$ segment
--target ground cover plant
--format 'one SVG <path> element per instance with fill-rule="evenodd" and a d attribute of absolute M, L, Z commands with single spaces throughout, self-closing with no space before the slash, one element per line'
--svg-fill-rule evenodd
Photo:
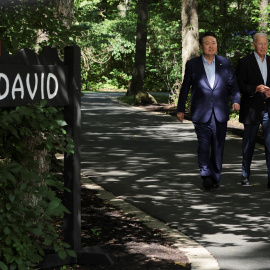
<path fill-rule="evenodd" d="M 0 198 L 0 270 L 15 269 L 33 269 L 43 257 L 46 249 L 54 250 L 63 259 L 67 254 L 74 255 L 73 251 L 60 239 L 59 234 L 52 223 L 55 217 L 62 217 L 67 212 L 56 192 L 63 192 L 62 169 L 61 162 L 56 159 L 56 154 L 71 153 L 73 149 L 72 139 L 67 136 L 64 128 L 66 124 L 63 119 L 63 111 L 52 107 L 46 108 L 44 103 L 40 106 L 19 107 L 12 109 L 0 109 L 0 187 L 1 191 Z"/>

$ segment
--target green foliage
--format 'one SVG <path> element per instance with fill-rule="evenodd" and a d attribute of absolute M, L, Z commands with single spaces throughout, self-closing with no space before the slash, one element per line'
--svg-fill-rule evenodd
<path fill-rule="evenodd" d="M 56 154 L 73 153 L 73 143 L 64 130 L 66 124 L 63 118 L 63 109 L 46 108 L 43 101 L 40 106 L 19 107 L 14 109 L 0 109 L 0 186 L 1 190 L 0 199 L 0 258 L 0 269 L 32 269 L 43 257 L 45 249 L 53 250 L 63 259 L 67 254 L 74 256 L 75 254 L 66 243 L 62 242 L 58 232 L 52 224 L 55 218 L 62 218 L 67 211 L 58 196 L 64 191 L 62 175 L 63 171 L 63 166 L 56 157 Z M 23 0 L 14 4 L 7 1 L 0 3 L 0 21 L 1 45 L 12 54 L 24 47 L 38 51 L 45 45 L 53 46 L 62 50 L 64 46 L 73 45 L 77 37 L 81 35 L 81 31 L 86 26 L 82 25 L 74 25 L 69 28 L 65 27 L 65 21 L 71 18 L 65 18 L 57 13 L 54 7 L 49 5 L 44 5 L 44 1 L 31 1 Z M 41 170 L 39 157 L 44 158 L 43 163 L 49 164 L 50 170 Z M 46 39 L 40 40 L 38 34 L 45 33 Z"/>
<path fill-rule="evenodd" d="M 146 69 L 145 84 L 146 89 L 158 91 L 168 91 L 174 94 L 174 84 L 179 81 L 181 81 L 181 71 L 182 67 L 181 60 L 181 18 L 181 6 L 178 1 L 162 1 L 158 3 L 150 3 L 149 6 L 148 40 L 147 63 Z"/>
<path fill-rule="evenodd" d="M 57 14 L 55 8 L 50 5 L 44 5 L 44 1 L 35 1 L 30 4 L 25 0 L 18 4 L 11 4 L 6 6 L 0 5 L 0 21 L 1 45 L 12 53 L 16 52 L 22 48 L 26 48 L 33 49 L 37 51 L 41 49 L 41 47 L 46 45 L 61 48 L 65 46 L 74 44 L 76 37 L 82 29 L 77 26 L 72 27 L 68 30 L 64 22 L 66 18 L 61 15 Z M 47 38 L 43 40 L 38 36 L 42 33 L 45 34 Z M 40 43 L 37 43 L 40 39 Z"/>
<path fill-rule="evenodd" d="M 78 44 L 82 50 L 82 90 L 96 90 L 100 88 L 127 89 L 130 81 L 134 63 L 137 16 L 137 1 L 128 1 L 125 18 L 120 16 L 117 7 L 120 1 L 112 0 L 74 0 L 74 16 L 72 26 L 68 30 L 64 24 L 65 18 L 56 13 L 55 9 L 48 5 L 44 6 L 44 1 L 35 1 L 39 4 L 17 6 L 7 9 L 0 9 L 0 29 L 2 45 L 12 52 L 25 47 L 38 50 L 44 45 L 48 45 L 60 48 L 60 52 L 65 45 Z M 175 85 L 181 82 L 182 59 L 181 36 L 181 3 L 177 0 L 165 0 L 163 1 L 149 1 L 149 14 L 146 69 L 145 78 L 145 89 L 149 91 L 169 91 L 174 95 Z M 198 0 L 199 6 L 198 10 L 200 33 L 207 30 L 217 32 L 219 43 L 218 53 L 230 58 L 235 68 L 239 58 L 247 54 L 252 50 L 249 33 L 258 29 L 259 17 L 259 0 L 238 1 Z M 36 45 L 39 29 L 49 38 Z"/>
<path fill-rule="evenodd" d="M 67 244 L 62 242 L 56 229 L 52 224 L 55 218 L 62 217 L 68 211 L 63 205 L 57 194 L 64 191 L 63 182 L 61 177 L 63 168 L 61 164 L 55 157 L 56 154 L 63 154 L 64 150 L 69 153 L 73 151 L 73 145 L 72 141 L 66 134 L 64 127 L 63 114 L 61 110 L 54 108 L 46 108 L 42 106 L 32 106 L 28 107 L 18 107 L 14 109 L 0 109 L 0 123 L 1 127 L 0 134 L 0 186 L 1 190 L 0 199 L 0 229 L 2 233 L 0 235 L 0 269 L 27 269 L 32 268 L 42 259 L 45 249 L 54 249 L 58 254 L 60 258 L 66 257 L 67 253 L 75 255 L 70 251 L 66 251 L 69 247 Z M 47 151 L 46 161 L 50 164 L 54 164 L 50 171 L 40 172 L 39 163 L 34 157 L 41 151 Z M 39 135 L 39 139 L 32 151 L 30 151 L 28 142 Z"/>
<path fill-rule="evenodd" d="M 75 0 L 75 20 L 77 25 L 84 25 L 85 29 L 82 33 L 81 37 L 77 39 L 77 43 L 82 49 L 83 66 L 82 71 L 82 90 L 98 90 L 99 88 L 126 89 L 131 81 L 131 76 L 134 65 L 137 17 L 137 4 L 133 1 L 129 1 L 125 17 L 118 16 L 117 6 L 120 1 L 105 1 L 99 0 L 91 1 Z M 174 83 L 181 80 L 181 24 L 180 19 L 181 5 L 176 1 L 171 0 L 160 3 L 149 3 L 149 16 L 148 33 L 147 56 L 147 62 L 145 78 L 145 88 L 149 90 L 172 90 Z"/>
<path fill-rule="evenodd" d="M 117 14 L 116 0 L 109 3 L 100 0 L 92 1 L 75 0 L 75 20 L 77 25 L 84 25 L 84 30 L 81 34 L 81 38 L 77 39 L 77 44 L 82 48 L 82 90 L 96 90 L 101 87 L 114 88 L 126 88 L 131 78 L 131 74 L 133 66 L 132 59 L 134 53 L 135 43 L 136 21 L 134 15 L 134 7 L 131 5 L 126 18 L 120 18 Z M 88 10 L 92 10 L 89 14 Z"/>
<path fill-rule="evenodd" d="M 238 59 L 250 53 L 252 49 L 251 42 L 251 36 L 258 28 L 258 24 L 253 18 L 259 16 L 259 0 L 237 1 L 238 2 L 232 0 L 226 1 L 212 0 L 211 3 L 206 0 L 199 0 L 199 20 L 200 32 L 208 31 L 212 31 L 216 33 L 218 37 L 218 54 L 230 58 L 231 61 L 234 67 L 236 67 Z"/>
<path fill-rule="evenodd" d="M 76 40 L 82 49 L 83 63 L 82 90 L 97 90 L 101 88 L 119 88 L 126 89 L 130 81 L 134 63 L 137 14 L 137 1 L 129 1 L 125 17 L 119 16 L 117 8 L 119 1 L 91 0 L 75 0 L 75 20 L 77 26 L 84 25 L 81 37 Z M 149 12 L 147 29 L 148 33 L 147 46 L 147 56 L 144 86 L 146 91 L 169 91 L 173 95 L 182 79 L 182 54 L 181 33 L 182 29 L 181 20 L 181 5 L 178 0 L 167 0 L 163 1 L 149 1 Z M 218 35 L 219 46 L 218 53 L 230 58 L 234 68 L 241 57 L 252 51 L 250 34 L 258 29 L 259 5 L 259 0 L 238 1 L 198 0 L 199 6 L 198 11 L 200 32 L 213 31 Z"/>
<path fill-rule="evenodd" d="M 60 241 L 58 233 L 50 223 L 56 217 L 62 217 L 66 210 L 57 195 L 64 190 L 60 177 L 62 169 L 55 156 L 60 153 L 73 151 L 72 141 L 66 135 L 62 112 L 54 108 L 46 108 L 42 106 L 0 110 L 0 192 L 0 269 L 28 269 L 40 261 L 44 253 L 44 249 L 52 248 L 63 258 L 66 254 L 75 255 L 68 250 L 68 246 Z M 76 44 L 82 48 L 82 90 L 96 90 L 100 88 L 127 88 L 130 81 L 134 63 L 137 16 L 137 1 L 129 1 L 125 17 L 119 16 L 117 8 L 119 0 L 74 0 L 74 18 L 67 18 L 57 13 L 54 7 L 46 4 L 42 1 L 32 1 L 22 0 L 20 4 L 0 5 L 0 23 L 1 45 L 13 53 L 24 47 L 39 51 L 43 45 L 58 47 L 60 55 L 64 46 Z M 179 90 L 181 79 L 181 3 L 177 0 L 166 0 L 162 1 L 149 1 L 149 14 L 146 69 L 145 78 L 145 89 L 158 91 L 165 90 L 175 95 L 175 88 Z M 214 31 L 218 35 L 219 45 L 218 53 L 230 58 L 234 67 L 240 58 L 252 50 L 250 33 L 259 29 L 259 0 L 234 1 L 206 0 L 198 0 L 199 6 L 198 10 L 200 31 Z M 44 149 L 48 152 L 47 159 L 51 166 L 50 172 L 40 173 L 38 161 L 33 159 L 36 152 Z M 28 148 L 27 141 L 34 137 L 41 138 L 32 153 Z M 168 103 L 168 96 L 153 95 L 159 103 Z M 121 97 L 121 100 L 130 104 L 134 104 L 134 97 Z M 69 29 L 65 25 L 65 20 L 74 20 Z M 37 43 L 41 31 L 47 38 Z M 231 112 L 232 117 L 237 117 L 237 113 Z M 177 102 L 177 97 L 173 97 Z"/>

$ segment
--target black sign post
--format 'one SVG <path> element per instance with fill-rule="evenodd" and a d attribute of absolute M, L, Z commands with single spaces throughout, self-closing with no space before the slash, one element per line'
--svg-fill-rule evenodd
<path fill-rule="evenodd" d="M 80 143 L 81 117 L 81 88 L 80 49 L 77 45 L 70 47 L 66 47 L 64 51 L 64 64 L 59 58 L 56 50 L 49 47 L 45 47 L 40 55 L 29 49 L 23 49 L 17 54 L 13 56 L 9 54 L 2 48 L 0 48 L 0 107 L 12 107 L 26 105 L 30 103 L 39 103 L 42 99 L 46 99 L 48 106 L 64 106 L 65 121 L 67 122 L 67 134 L 73 138 L 74 144 L 74 154 L 65 154 L 64 159 L 64 184 L 71 192 L 64 192 L 64 204 L 71 214 L 65 215 L 64 222 L 64 239 L 77 254 L 76 258 L 68 256 L 64 261 L 59 258 L 57 254 L 50 254 L 46 255 L 39 268 L 43 269 L 71 264 L 78 264 L 87 266 L 96 265 L 109 265 L 114 264 L 107 254 L 103 253 L 100 247 L 90 247 L 82 248 L 81 243 L 81 192 Z"/>

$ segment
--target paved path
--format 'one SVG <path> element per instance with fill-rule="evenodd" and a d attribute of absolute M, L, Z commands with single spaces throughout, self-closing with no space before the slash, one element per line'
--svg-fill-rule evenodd
<path fill-rule="evenodd" d="M 255 152 L 251 180 L 254 185 L 250 187 L 242 187 L 239 183 L 241 172 L 241 138 L 228 134 L 225 146 L 224 160 L 221 187 L 217 192 L 206 192 L 201 189 L 196 151 L 197 143 L 191 121 L 186 121 L 181 124 L 173 117 L 145 111 L 141 109 L 119 104 L 115 99 L 120 93 L 94 93 L 85 95 L 82 99 L 82 172 L 105 189 L 116 195 L 173 228 L 178 230 L 196 241 L 209 250 L 218 261 L 221 270 L 270 270 L 270 247 L 269 238 L 270 226 L 269 222 L 270 202 L 269 198 L 270 192 L 266 187 L 267 177 L 263 151 L 257 148 Z"/>

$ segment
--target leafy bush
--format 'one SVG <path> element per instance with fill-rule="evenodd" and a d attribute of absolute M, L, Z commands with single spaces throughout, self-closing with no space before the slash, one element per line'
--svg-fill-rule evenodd
<path fill-rule="evenodd" d="M 72 140 L 68 137 L 64 128 L 63 114 L 62 109 L 50 108 L 46 108 L 43 106 L 18 107 L 14 109 L 0 109 L 0 123 L 1 127 L 0 134 L 0 187 L 1 191 L 0 198 L 0 269 L 29 269 L 41 261 L 44 255 L 44 250 L 49 249 L 54 250 L 61 258 L 65 257 L 67 253 L 74 255 L 73 251 L 67 249 L 68 245 L 62 242 L 56 229 L 52 224 L 56 217 L 62 217 L 67 211 L 57 194 L 64 190 L 62 178 L 62 171 L 63 167 L 60 162 L 55 157 L 56 154 L 63 154 L 64 150 L 70 153 L 74 150 Z M 51 170 L 47 171 L 40 170 L 40 161 L 35 158 L 41 150 L 47 152 L 46 161 L 50 166 Z M 29 148 L 29 141 L 32 142 L 34 137 L 39 139 L 35 142 L 32 151 Z"/>
<path fill-rule="evenodd" d="M 73 153 L 73 142 L 66 134 L 62 109 L 46 108 L 44 103 L 40 106 L 18 107 L 14 109 L 0 109 L 0 187 L 1 191 L 0 198 L 0 269 L 32 269 L 43 258 L 45 250 L 54 250 L 62 259 L 68 254 L 75 255 L 73 251 L 68 250 L 68 245 L 62 242 L 59 233 L 52 224 L 57 217 L 61 218 L 67 211 L 59 198 L 64 189 L 62 178 L 63 165 L 56 159 L 56 154 Z M 54 6 L 44 5 L 44 1 L 19 1 L 5 1 L 0 4 L 0 23 L 1 44 L 7 51 L 14 53 L 23 48 L 34 49 L 37 53 L 45 45 L 61 48 L 58 53 L 63 52 L 63 47 L 74 44 L 76 37 L 81 34 L 82 25 L 75 25 L 68 29 L 64 26 L 64 18 L 57 15 Z M 39 32 L 45 33 L 47 38 L 37 44 Z"/>

